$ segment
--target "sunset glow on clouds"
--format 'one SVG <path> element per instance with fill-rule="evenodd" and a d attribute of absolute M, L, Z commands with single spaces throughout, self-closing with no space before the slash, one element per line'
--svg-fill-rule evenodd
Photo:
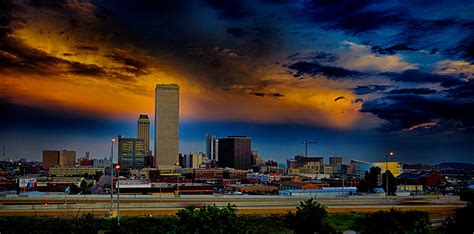
<path fill-rule="evenodd" d="M 26 1 L 15 0 L 2 3 L 0 38 L 0 105 L 8 114 L 1 118 L 5 128 L 24 127 L 14 116 L 29 112 L 38 113 L 41 118 L 35 118 L 34 113 L 27 121 L 33 126 L 41 126 L 43 118 L 60 118 L 67 127 L 68 119 L 83 118 L 93 121 L 133 121 L 139 113 L 154 114 L 154 90 L 157 83 L 178 83 L 181 87 L 181 121 L 198 124 L 206 122 L 291 125 L 325 129 L 337 135 L 341 131 L 363 131 L 405 135 L 409 132 L 432 135 L 444 134 L 449 131 L 467 142 L 473 131 L 473 84 L 474 80 L 472 13 L 451 15 L 448 10 L 436 17 L 430 11 L 448 7 L 441 2 L 430 3 L 428 7 L 420 3 L 400 3 L 396 6 L 370 2 L 331 4 L 318 0 L 286 1 L 168 1 L 135 3 L 127 1 Z M 472 3 L 466 3 L 464 9 L 467 13 L 474 8 Z"/>

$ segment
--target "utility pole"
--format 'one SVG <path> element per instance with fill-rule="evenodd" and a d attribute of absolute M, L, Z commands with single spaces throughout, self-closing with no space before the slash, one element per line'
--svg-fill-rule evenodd
<path fill-rule="evenodd" d="M 308 144 L 316 144 L 319 142 L 305 140 L 301 143 L 304 144 L 305 144 L 305 157 L 309 156 L 308 155 Z"/>

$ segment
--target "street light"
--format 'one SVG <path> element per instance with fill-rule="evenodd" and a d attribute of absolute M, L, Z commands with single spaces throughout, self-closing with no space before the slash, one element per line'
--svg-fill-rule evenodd
<path fill-rule="evenodd" d="M 111 141 L 111 146 L 110 165 L 110 174 L 111 180 L 110 195 L 110 202 L 111 200 L 110 209 L 111 214 L 112 216 L 113 208 L 113 150 L 114 146 L 115 138 L 112 138 Z"/>
<path fill-rule="evenodd" d="M 388 182 L 388 160 L 389 156 L 392 157 L 396 156 L 394 155 L 396 154 L 392 151 L 387 154 L 386 155 L 386 168 L 385 172 L 386 176 L 385 175 L 386 179 L 386 201 L 388 198 L 389 194 L 388 187 L 389 189 Z"/>
<path fill-rule="evenodd" d="M 177 168 L 179 166 L 179 162 L 175 163 L 176 167 L 175 166 L 175 171 L 177 175 L 177 195 L 179 198 L 179 178 L 180 174 L 179 176 Z"/>
<path fill-rule="evenodd" d="M 115 167 L 117 178 L 117 224 L 120 225 L 120 196 L 119 198 L 120 192 L 119 180 L 120 181 L 119 175 L 121 167 L 118 163 Z"/>

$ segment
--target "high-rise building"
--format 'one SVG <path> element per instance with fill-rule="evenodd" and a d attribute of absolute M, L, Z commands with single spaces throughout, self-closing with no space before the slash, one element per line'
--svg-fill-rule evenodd
<path fill-rule="evenodd" d="M 238 169 L 251 169 L 252 163 L 251 138 L 244 136 L 229 136 L 226 138 L 219 138 L 218 151 L 219 154 L 218 157 L 219 158 L 218 165 L 222 167 L 228 167 Z"/>
<path fill-rule="evenodd" d="M 48 169 L 48 168 L 53 167 L 59 165 L 59 151 L 53 150 L 43 150 L 42 154 L 43 162 L 43 166 Z"/>
<path fill-rule="evenodd" d="M 206 143 L 205 141 L 206 147 L 206 156 L 211 160 L 219 161 L 218 160 L 218 140 L 216 136 L 215 135 L 207 134 L 206 135 Z"/>
<path fill-rule="evenodd" d="M 122 167 L 127 168 L 144 168 L 145 147 L 145 143 L 143 139 L 131 138 L 125 138 L 120 134 L 118 137 L 118 162 Z"/>
<path fill-rule="evenodd" d="M 74 151 L 63 150 L 59 152 L 59 165 L 62 167 L 74 167 L 76 162 L 76 152 Z"/>
<path fill-rule="evenodd" d="M 137 122 L 137 138 L 140 139 L 144 140 L 145 146 L 145 155 L 151 155 L 150 146 L 150 122 L 147 114 L 140 114 L 138 119 Z"/>
<path fill-rule="evenodd" d="M 331 167 L 335 167 L 338 165 L 336 164 L 341 164 L 342 162 L 342 157 L 336 156 L 332 157 L 329 157 L 329 164 Z"/>
<path fill-rule="evenodd" d="M 171 167 L 176 165 L 179 161 L 178 157 L 179 153 L 179 86 L 176 84 L 157 84 L 155 92 L 155 155 L 156 165 L 158 168 L 163 167 Z"/>
<path fill-rule="evenodd" d="M 188 168 L 199 168 L 202 163 L 206 161 L 205 159 L 207 159 L 203 153 L 199 152 L 192 152 L 194 153 L 186 154 L 184 155 L 183 166 L 183 167 Z"/>

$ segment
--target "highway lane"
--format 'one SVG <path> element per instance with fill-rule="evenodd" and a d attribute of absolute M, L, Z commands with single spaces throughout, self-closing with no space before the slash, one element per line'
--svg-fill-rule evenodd
<path fill-rule="evenodd" d="M 236 205 L 240 214 L 283 214 L 289 211 L 294 211 L 298 205 L 309 197 L 256 196 L 194 196 L 178 197 L 170 196 L 159 199 L 155 196 L 127 196 L 121 199 L 121 215 L 173 215 L 180 209 L 193 205 L 199 207 L 214 205 L 221 207 L 231 204 Z M 66 199 L 67 204 L 64 204 L 64 197 L 56 196 L 30 197 L 0 198 L 0 216 L 18 215 L 23 216 L 59 216 L 78 215 L 89 213 L 99 216 L 110 216 L 110 196 L 93 196 L 72 196 Z M 387 210 L 391 208 L 440 211 L 452 211 L 466 204 L 457 197 L 395 197 L 387 199 L 383 197 L 348 197 L 344 198 L 315 198 L 322 204 L 326 206 L 329 213 L 369 212 L 380 210 Z M 116 199 L 113 206 L 116 207 Z"/>
<path fill-rule="evenodd" d="M 333 214 L 360 212 L 373 212 L 381 210 L 389 210 L 393 208 L 401 210 L 416 210 L 430 212 L 451 212 L 458 208 L 463 207 L 458 205 L 417 205 L 413 206 L 399 205 L 394 206 L 392 205 L 354 205 L 344 206 L 327 206 L 328 213 Z M 67 208 L 65 209 L 33 209 L 16 210 L 4 209 L 0 210 L 0 216 L 39 216 L 62 217 L 79 217 L 85 214 L 90 213 L 96 216 L 107 217 L 111 214 L 109 208 L 90 209 L 84 208 L 75 209 L 71 208 Z M 153 207 L 147 208 L 131 208 L 121 207 L 121 216 L 155 216 L 174 215 L 178 210 L 183 208 L 177 207 L 167 207 L 157 208 Z M 256 207 L 237 207 L 239 214 L 279 215 L 285 215 L 288 211 L 295 212 L 296 208 L 293 206 L 260 206 Z"/>

